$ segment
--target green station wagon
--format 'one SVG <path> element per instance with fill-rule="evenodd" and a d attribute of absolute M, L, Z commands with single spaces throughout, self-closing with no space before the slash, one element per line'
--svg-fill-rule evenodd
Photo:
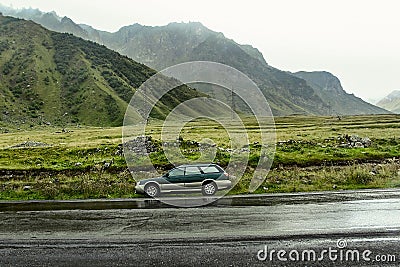
<path fill-rule="evenodd" d="M 221 167 L 215 164 L 198 164 L 194 165 L 181 165 L 171 170 L 162 176 L 155 178 L 145 179 L 138 181 L 135 188 L 137 193 L 145 194 L 151 197 L 158 197 L 161 193 L 186 192 L 197 192 L 201 190 L 202 194 L 206 196 L 212 196 L 219 190 L 223 190 L 228 189 L 232 186 L 232 182 L 230 181 L 229 176 Z"/>

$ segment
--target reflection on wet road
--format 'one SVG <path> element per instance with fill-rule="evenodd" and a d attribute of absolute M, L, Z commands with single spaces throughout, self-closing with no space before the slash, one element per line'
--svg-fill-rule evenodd
<path fill-rule="evenodd" d="M 17 239 L 44 238 L 49 239 L 69 238 L 92 238 L 119 239 L 123 238 L 136 240 L 149 239 L 176 238 L 200 238 L 261 237 L 343 232 L 380 231 L 400 229 L 400 199 L 385 199 L 381 200 L 372 200 L 331 203 L 261 206 L 249 207 L 210 207 L 177 209 L 179 208 L 155 209 L 88 210 L 38 211 L 8 212 L 1 212 L 0 231 L 0 238 Z"/>

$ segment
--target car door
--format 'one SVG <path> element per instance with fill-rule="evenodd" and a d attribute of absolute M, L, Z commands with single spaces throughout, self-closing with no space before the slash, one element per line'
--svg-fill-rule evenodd
<path fill-rule="evenodd" d="M 184 177 L 185 172 L 185 168 L 175 168 L 173 169 L 167 173 L 166 178 L 166 179 L 168 182 L 169 183 L 165 184 L 162 186 L 164 190 L 176 190 L 183 189 L 184 185 L 184 181 L 185 175 Z"/>
<path fill-rule="evenodd" d="M 195 166 L 187 166 L 185 170 L 185 187 L 190 187 L 188 188 L 196 187 L 200 187 L 202 183 L 203 179 L 203 175 L 199 167 Z"/>

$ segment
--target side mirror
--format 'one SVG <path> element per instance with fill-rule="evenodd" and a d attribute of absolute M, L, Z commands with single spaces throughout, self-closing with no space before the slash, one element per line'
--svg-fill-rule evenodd
<path fill-rule="evenodd" d="M 167 178 L 169 177 L 169 173 L 165 173 L 163 176 Z"/>

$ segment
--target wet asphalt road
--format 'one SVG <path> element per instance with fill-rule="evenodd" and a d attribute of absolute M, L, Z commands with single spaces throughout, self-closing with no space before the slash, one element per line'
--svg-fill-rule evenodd
<path fill-rule="evenodd" d="M 95 210 L 15 211 L 0 211 L 0 266 L 167 266 L 400 266 L 400 198 L 393 197 L 385 199 L 357 200 L 353 201 L 274 205 L 270 206 L 239 206 L 229 207 L 213 206 L 197 208 L 129 209 Z M 326 256 L 320 261 L 280 261 L 274 255 L 271 260 L 260 261 L 256 254 L 266 246 L 271 250 L 310 250 L 321 251 L 330 247 L 337 248 L 339 238 L 348 243 L 342 250 L 349 249 L 363 251 L 367 249 L 371 250 L 370 261 L 331 260 Z M 383 263 L 375 260 L 374 256 L 383 256 L 390 259 Z"/>

